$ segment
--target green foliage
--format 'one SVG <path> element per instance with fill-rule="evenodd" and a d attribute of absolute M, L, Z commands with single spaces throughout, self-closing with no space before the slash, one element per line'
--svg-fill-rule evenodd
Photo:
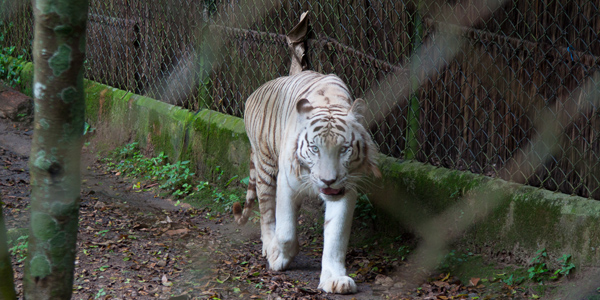
<path fill-rule="evenodd" d="M 397 249 L 398 255 L 399 256 L 401 261 L 404 261 L 409 254 L 410 254 L 411 250 L 412 249 L 408 246 L 405 245 L 401 246 Z"/>
<path fill-rule="evenodd" d="M 27 253 L 28 241 L 29 236 L 28 235 L 25 235 L 21 236 L 13 243 L 9 240 L 9 245 L 14 244 L 13 247 L 9 248 L 10 255 L 16 258 L 18 263 L 20 263 L 24 261 L 27 257 Z"/>
<path fill-rule="evenodd" d="M 113 150 L 104 161 L 109 169 L 118 173 L 131 177 L 155 181 L 161 183 L 160 187 L 170 191 L 176 196 L 184 196 L 189 194 L 192 189 L 192 178 L 195 174 L 188 168 L 189 161 L 178 161 L 173 164 L 167 162 L 168 156 L 161 152 L 157 157 L 147 158 L 142 154 L 138 148 L 138 143 L 135 142 Z M 133 187 L 141 188 L 138 185 Z"/>
<path fill-rule="evenodd" d="M 93 133 L 95 130 L 94 126 L 93 128 L 87 121 L 85 122 L 84 123 L 84 130 L 83 134 L 85 137 L 85 135 Z"/>
<path fill-rule="evenodd" d="M 543 281 L 547 277 L 548 271 L 549 271 L 545 262 L 547 255 L 545 247 L 544 249 L 537 250 L 536 255 L 529 263 L 533 264 L 527 271 L 529 275 L 529 279 L 539 282 Z"/>
<path fill-rule="evenodd" d="M 547 264 L 548 256 L 545 248 L 537 250 L 536 255 L 530 262 L 531 266 L 527 270 L 528 278 L 533 281 L 539 283 L 550 280 L 556 280 L 563 276 L 567 276 L 575 269 L 575 265 L 571 261 L 571 255 L 563 254 L 558 260 L 560 264 L 560 268 L 553 271 L 551 271 Z"/>
<path fill-rule="evenodd" d="M 367 194 L 359 193 L 355 210 L 355 214 L 360 221 L 361 219 L 363 227 L 367 225 L 367 222 L 374 222 L 377 216 L 373 205 L 369 199 Z"/>
<path fill-rule="evenodd" d="M 500 277 L 502 282 L 509 286 L 512 286 L 519 285 L 525 281 L 525 277 L 523 276 L 515 276 L 515 274 L 511 274 L 508 277 L 504 276 L 506 274 L 501 274 Z"/>
<path fill-rule="evenodd" d="M 445 272 L 449 272 L 454 266 L 456 266 L 460 265 L 464 263 L 474 255 L 471 251 L 466 253 L 462 252 L 457 254 L 456 250 L 452 250 L 446 254 L 443 258 L 438 268 L 443 271 Z"/>
<path fill-rule="evenodd" d="M 240 183 L 244 185 L 244 186 L 248 186 L 249 184 L 249 176 L 246 177 L 240 180 Z"/>
<path fill-rule="evenodd" d="M 561 266 L 558 270 L 551 271 L 547 263 L 548 255 L 545 248 L 537 251 L 535 256 L 530 262 L 530 267 L 526 270 L 523 268 L 517 270 L 513 273 L 508 274 L 504 273 L 495 275 L 497 276 L 491 280 L 494 281 L 500 281 L 510 286 L 514 286 L 522 284 L 528 279 L 537 285 L 541 285 L 546 281 L 559 279 L 562 276 L 566 276 L 572 272 L 576 265 L 570 262 L 572 256 L 564 254 L 559 260 Z"/>
<path fill-rule="evenodd" d="M 104 291 L 104 288 L 101 288 L 97 293 L 94 298 L 94 299 L 98 299 L 103 297 L 106 296 L 106 291 Z"/>
<path fill-rule="evenodd" d="M 575 267 L 575 266 L 571 261 L 571 255 L 563 254 L 563 256 L 557 260 L 561 263 L 561 268 L 557 269 L 549 278 L 553 280 L 557 279 L 562 276 L 566 276 L 570 274 L 570 273 Z"/>
<path fill-rule="evenodd" d="M 24 61 L 24 54 L 17 54 L 18 52 L 15 46 L 8 46 L 0 49 L 0 78 L 11 86 L 16 88 L 21 84 L 22 80 L 20 75 L 22 70 L 24 66 L 23 59 Z M 10 23 L 6 23 L 0 20 L 0 43 L 4 42 L 9 31 L 14 26 L 12 22 Z"/>
<path fill-rule="evenodd" d="M 201 181 L 200 184 L 196 185 L 195 190 L 190 196 L 199 199 L 203 199 L 206 201 L 210 201 L 211 206 L 215 207 L 220 211 L 226 211 L 230 209 L 233 203 L 237 202 L 241 202 L 242 196 L 242 190 L 228 189 L 227 188 L 238 176 L 236 175 L 229 180 L 224 184 L 211 184 L 206 181 Z"/>
<path fill-rule="evenodd" d="M 225 181 L 223 177 L 224 172 L 219 165 L 216 167 L 213 174 L 216 174 L 216 183 L 211 184 L 207 181 L 198 181 L 194 179 L 195 173 L 191 171 L 189 165 L 190 161 L 178 161 L 174 163 L 169 163 L 167 155 L 162 152 L 157 156 L 149 158 L 145 157 L 139 150 L 138 143 L 136 142 L 114 149 L 104 161 L 109 169 L 123 175 L 148 181 L 152 181 L 160 183 L 160 188 L 167 190 L 175 197 L 190 197 L 204 199 L 211 202 L 211 206 L 216 205 L 216 208 L 222 211 L 229 209 L 234 202 L 239 202 L 241 198 L 241 191 L 227 189 L 230 185 L 238 180 L 239 176 L 234 176 Z M 135 189 L 141 189 L 141 184 L 137 183 L 133 185 Z"/>

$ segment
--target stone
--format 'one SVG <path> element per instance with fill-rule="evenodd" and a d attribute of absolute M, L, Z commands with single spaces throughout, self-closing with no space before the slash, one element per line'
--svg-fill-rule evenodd
<path fill-rule="evenodd" d="M 11 88 L 0 86 L 0 117 L 9 119 L 13 121 L 21 121 L 23 120 L 32 114 L 33 103 L 33 99 Z"/>

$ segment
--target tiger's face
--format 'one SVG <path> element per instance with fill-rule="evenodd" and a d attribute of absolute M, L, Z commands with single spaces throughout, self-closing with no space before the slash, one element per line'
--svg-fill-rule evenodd
<path fill-rule="evenodd" d="M 350 190 L 355 190 L 360 178 L 370 173 L 378 177 L 380 173 L 374 161 L 376 150 L 369 134 L 360 121 L 364 104 L 363 99 L 357 99 L 352 106 L 342 105 L 312 106 L 308 100 L 303 99 L 298 102 L 297 107 L 300 116 L 301 128 L 297 143 L 296 156 L 301 166 L 310 171 L 303 177 L 303 181 L 312 192 L 316 193 L 325 200 L 333 200 L 341 197 Z"/>

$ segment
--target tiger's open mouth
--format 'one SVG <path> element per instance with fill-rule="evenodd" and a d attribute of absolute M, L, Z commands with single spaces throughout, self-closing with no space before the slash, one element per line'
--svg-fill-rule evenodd
<path fill-rule="evenodd" d="M 345 193 L 345 189 L 343 188 L 339 189 L 327 188 L 323 188 L 319 189 L 319 192 L 325 195 L 335 196 L 339 195 L 343 195 Z"/>

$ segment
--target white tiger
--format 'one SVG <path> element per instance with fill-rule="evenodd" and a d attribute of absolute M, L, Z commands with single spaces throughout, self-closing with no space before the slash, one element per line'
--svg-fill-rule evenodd
<path fill-rule="evenodd" d="M 375 161 L 377 150 L 369 134 L 360 122 L 365 104 L 362 99 L 353 100 L 348 88 L 338 76 L 305 71 L 294 75 L 277 78 L 259 87 L 247 100 L 244 120 L 251 147 L 249 186 L 243 212 L 239 203 L 235 204 L 233 209 L 236 221 L 241 225 L 246 222 L 256 198 L 258 198 L 261 217 L 262 254 L 267 257 L 271 270 L 285 270 L 299 251 L 297 231 L 297 219 L 301 202 L 308 197 L 319 197 L 325 202 L 324 245 L 319 288 L 332 293 L 354 293 L 358 290 L 353 280 L 346 275 L 345 258 L 357 194 L 356 188 L 357 182 L 362 176 L 372 174 L 379 177 L 380 173 Z"/>

